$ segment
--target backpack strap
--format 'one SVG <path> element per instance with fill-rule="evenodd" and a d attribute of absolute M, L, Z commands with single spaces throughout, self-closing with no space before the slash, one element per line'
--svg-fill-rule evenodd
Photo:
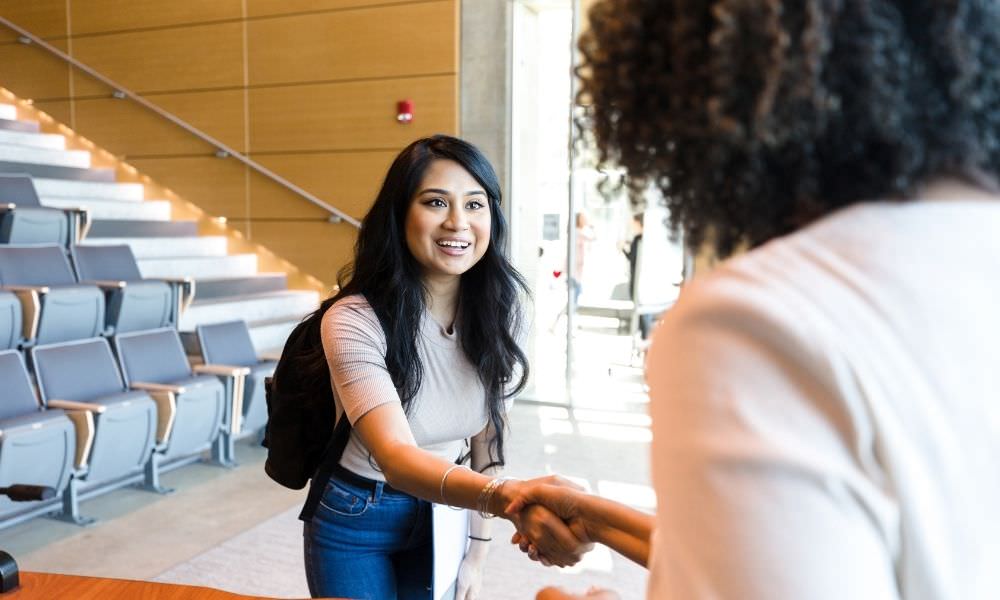
<path fill-rule="evenodd" d="M 351 426 L 345 413 L 337 422 L 333 435 L 324 453 L 324 457 L 310 483 L 310 487 L 305 504 L 298 518 L 306 522 L 310 522 L 314 514 L 333 472 L 341 458 L 348 442 Z"/>

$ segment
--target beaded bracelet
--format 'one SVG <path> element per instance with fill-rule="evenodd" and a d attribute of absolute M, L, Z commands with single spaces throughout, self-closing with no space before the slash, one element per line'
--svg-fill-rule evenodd
<path fill-rule="evenodd" d="M 440 497 L 443 504 L 453 508 L 462 508 L 460 507 L 453 507 L 447 500 L 445 496 L 445 486 L 447 478 L 455 469 L 462 468 L 468 469 L 467 465 L 455 464 L 448 468 L 443 475 L 440 482 Z"/>

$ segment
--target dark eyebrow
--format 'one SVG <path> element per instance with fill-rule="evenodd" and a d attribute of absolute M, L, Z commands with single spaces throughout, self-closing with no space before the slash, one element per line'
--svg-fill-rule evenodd
<path fill-rule="evenodd" d="M 424 194 L 431 193 L 449 196 L 451 195 L 449 191 L 443 189 L 437 188 L 426 188 L 428 189 L 421 190 L 418 195 L 422 195 Z M 466 196 L 474 195 L 478 195 L 487 196 L 486 191 L 476 190 L 474 191 L 470 191 L 465 193 Z"/>

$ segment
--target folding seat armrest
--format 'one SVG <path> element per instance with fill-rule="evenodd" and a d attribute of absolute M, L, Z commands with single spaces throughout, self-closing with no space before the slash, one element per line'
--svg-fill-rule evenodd
<path fill-rule="evenodd" d="M 179 385 L 148 382 L 133 382 L 129 385 L 131 389 L 149 392 L 169 392 L 177 394 L 182 394 L 186 391 L 184 387 Z"/>
<path fill-rule="evenodd" d="M 69 207 L 60 209 L 68 216 L 70 223 L 70 246 L 77 244 L 83 241 L 89 231 L 92 221 L 89 212 L 84 207 Z"/>
<path fill-rule="evenodd" d="M 226 413 L 226 424 L 231 434 L 237 434 L 241 431 L 245 383 L 245 379 L 252 372 L 249 367 L 214 364 L 201 364 L 191 367 L 195 373 L 216 375 L 223 380 L 228 398 Z"/>
<path fill-rule="evenodd" d="M 49 292 L 49 288 L 45 286 L 18 286 L 4 286 L 4 288 L 12 292 L 17 296 L 22 307 L 23 321 L 23 328 L 22 335 L 25 340 L 33 340 L 36 338 L 40 322 L 41 310 L 41 296 Z"/>
<path fill-rule="evenodd" d="M 94 413 L 102 413 L 107 409 L 103 405 L 90 403 L 55 399 L 50 399 L 45 404 L 50 408 L 57 408 L 65 410 L 67 416 L 73 424 L 76 434 L 76 444 L 75 467 L 81 469 L 87 467 L 95 434 Z"/>
<path fill-rule="evenodd" d="M 127 287 L 127 281 L 109 280 L 91 280 L 89 281 L 80 282 L 95 285 L 106 291 L 110 290 L 123 289 Z"/>
<path fill-rule="evenodd" d="M 176 415 L 176 396 L 186 392 L 184 386 L 147 382 L 131 382 L 130 389 L 144 391 L 152 397 L 157 406 L 157 444 L 163 444 L 169 441 Z"/>
<path fill-rule="evenodd" d="M 175 321 L 178 323 L 180 318 L 189 307 L 195 298 L 196 286 L 195 280 L 190 277 L 173 278 L 167 277 L 158 279 L 167 283 L 171 286 L 174 296 Z"/>
<path fill-rule="evenodd" d="M 201 373 L 227 377 L 245 376 L 250 374 L 251 370 L 249 367 L 236 366 L 216 364 L 199 364 L 192 367 L 193 371 L 197 373 Z"/>
<path fill-rule="evenodd" d="M 50 408 L 57 408 L 69 411 L 86 411 L 101 414 L 106 411 L 106 406 L 100 404 L 58 399 L 51 399 L 46 402 L 46 406 Z"/>

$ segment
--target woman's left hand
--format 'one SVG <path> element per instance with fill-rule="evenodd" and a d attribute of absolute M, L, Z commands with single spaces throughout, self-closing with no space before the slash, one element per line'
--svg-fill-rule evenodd
<path fill-rule="evenodd" d="M 457 579 L 455 600 L 479 600 L 481 587 L 482 586 L 484 557 L 471 552 L 466 554 L 460 565 Z"/>

